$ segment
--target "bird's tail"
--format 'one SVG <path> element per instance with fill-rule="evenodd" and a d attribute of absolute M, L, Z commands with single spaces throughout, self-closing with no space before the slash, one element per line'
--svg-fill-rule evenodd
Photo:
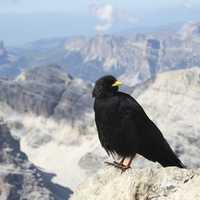
<path fill-rule="evenodd" d="M 171 155 L 166 158 L 166 157 L 162 160 L 160 160 L 160 164 L 164 167 L 175 166 L 179 168 L 186 168 L 186 167 L 175 154 L 176 153 L 172 153 Z"/>

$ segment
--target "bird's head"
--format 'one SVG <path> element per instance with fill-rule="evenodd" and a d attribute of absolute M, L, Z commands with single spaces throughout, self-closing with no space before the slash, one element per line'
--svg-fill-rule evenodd
<path fill-rule="evenodd" d="M 122 83 L 119 81 L 114 77 L 110 75 L 107 75 L 102 77 L 96 81 L 95 86 L 93 90 L 93 94 L 92 92 L 93 97 L 98 98 L 104 97 L 108 97 L 113 95 L 118 91 L 119 87 Z"/>

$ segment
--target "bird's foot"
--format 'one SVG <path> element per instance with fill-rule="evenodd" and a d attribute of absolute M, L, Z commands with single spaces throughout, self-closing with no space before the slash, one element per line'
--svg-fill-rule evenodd
<path fill-rule="evenodd" d="M 107 162 L 106 160 L 105 164 L 113 166 L 116 168 L 121 169 L 121 173 L 125 172 L 127 169 L 131 168 L 128 164 L 127 166 L 121 163 L 115 162 L 117 161 L 111 162 Z"/>

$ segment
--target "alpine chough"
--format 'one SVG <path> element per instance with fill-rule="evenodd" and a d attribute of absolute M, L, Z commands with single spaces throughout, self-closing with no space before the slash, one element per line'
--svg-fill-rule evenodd
<path fill-rule="evenodd" d="M 157 126 L 151 121 L 143 109 L 140 105 L 134 98 L 127 94 L 122 92 L 118 91 L 121 82 L 114 77 L 110 75 L 101 78 L 97 80 L 92 94 L 95 99 L 94 103 L 95 119 L 97 129 L 100 142 L 103 147 L 109 155 L 118 154 L 122 158 L 119 163 L 115 162 L 110 164 L 120 168 L 124 171 L 130 167 L 132 161 L 136 154 L 140 154 L 147 159 L 155 162 L 159 162 L 163 167 L 172 166 L 176 166 L 180 168 L 184 168 L 183 164 L 178 158 L 173 151 L 163 136 L 161 132 Z M 130 158 L 128 164 L 124 165 L 124 161 L 126 158 Z"/>

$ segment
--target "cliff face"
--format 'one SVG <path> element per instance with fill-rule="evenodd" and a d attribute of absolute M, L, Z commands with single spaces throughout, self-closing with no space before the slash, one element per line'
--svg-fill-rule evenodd
<path fill-rule="evenodd" d="M 14 110 L 20 113 L 31 113 L 48 118 L 51 117 L 57 120 L 66 120 L 69 124 L 73 124 L 80 119 L 84 120 L 86 112 L 91 112 L 92 98 L 91 93 L 92 89 L 91 85 L 84 82 L 79 79 L 75 79 L 66 73 L 63 72 L 59 66 L 55 65 L 49 65 L 49 66 L 33 68 L 22 73 L 14 80 L 6 80 L 0 79 L 0 101 L 5 103 L 9 106 Z"/>
<path fill-rule="evenodd" d="M 149 199 L 160 200 L 199 200 L 200 198 L 199 190 L 200 178 L 200 170 L 192 170 L 180 169 L 172 167 L 166 168 L 149 168 L 137 170 L 135 169 L 131 169 L 122 174 L 120 170 L 110 167 L 109 167 L 99 172 L 99 173 L 95 176 L 84 181 L 85 182 L 81 185 L 70 199 L 73 200 L 114 200 L 145 200 Z"/>
<path fill-rule="evenodd" d="M 71 191 L 68 189 L 52 183 L 51 180 L 54 175 L 43 172 L 40 170 L 30 162 L 27 157 L 20 149 L 19 142 L 11 136 L 6 124 L 5 125 L 1 120 L 0 125 L 0 166 L 1 164 L 0 171 L 0 199 L 5 200 L 19 200 L 23 199 L 32 200 L 54 200 L 67 199 Z"/>
<path fill-rule="evenodd" d="M 65 59 L 66 63 L 69 63 L 68 71 L 73 75 L 79 76 L 84 79 L 93 81 L 104 74 L 113 74 L 120 78 L 129 86 L 133 86 L 139 83 L 141 83 L 153 77 L 160 72 L 193 67 L 196 66 L 200 66 L 199 52 L 200 46 L 200 36 L 199 31 L 200 23 L 189 23 L 179 30 L 179 32 L 168 33 L 156 33 L 146 34 L 142 36 L 134 35 L 131 37 L 125 37 L 105 35 L 97 36 L 92 38 L 76 37 L 66 42 L 65 47 L 66 52 Z"/>
<path fill-rule="evenodd" d="M 168 72 L 162 73 L 157 76 L 154 82 L 144 89 L 137 99 L 144 108 L 147 113 L 151 118 L 158 126 L 161 130 L 171 145 L 174 149 L 176 153 L 185 164 L 189 167 L 200 167 L 199 155 L 200 151 L 199 147 L 200 129 L 199 125 L 200 123 L 200 119 L 199 115 L 200 111 L 200 68 L 193 68 L 191 69 L 179 70 Z"/>
<path fill-rule="evenodd" d="M 47 170 L 56 173 L 54 180 L 70 188 L 78 182 L 85 176 L 85 172 L 77 164 L 80 158 L 85 152 L 94 147 L 90 145 L 94 139 L 91 140 L 89 135 L 94 132 L 94 122 L 92 112 L 92 85 L 85 82 L 79 79 L 72 77 L 66 73 L 58 65 L 50 65 L 52 66 L 37 67 L 27 70 L 22 73 L 14 80 L 10 80 L 0 79 L 0 115 L 7 123 L 13 135 L 19 138 L 22 150 L 28 155 L 31 161 Z M 59 181 L 56 180 L 59 176 Z"/>

